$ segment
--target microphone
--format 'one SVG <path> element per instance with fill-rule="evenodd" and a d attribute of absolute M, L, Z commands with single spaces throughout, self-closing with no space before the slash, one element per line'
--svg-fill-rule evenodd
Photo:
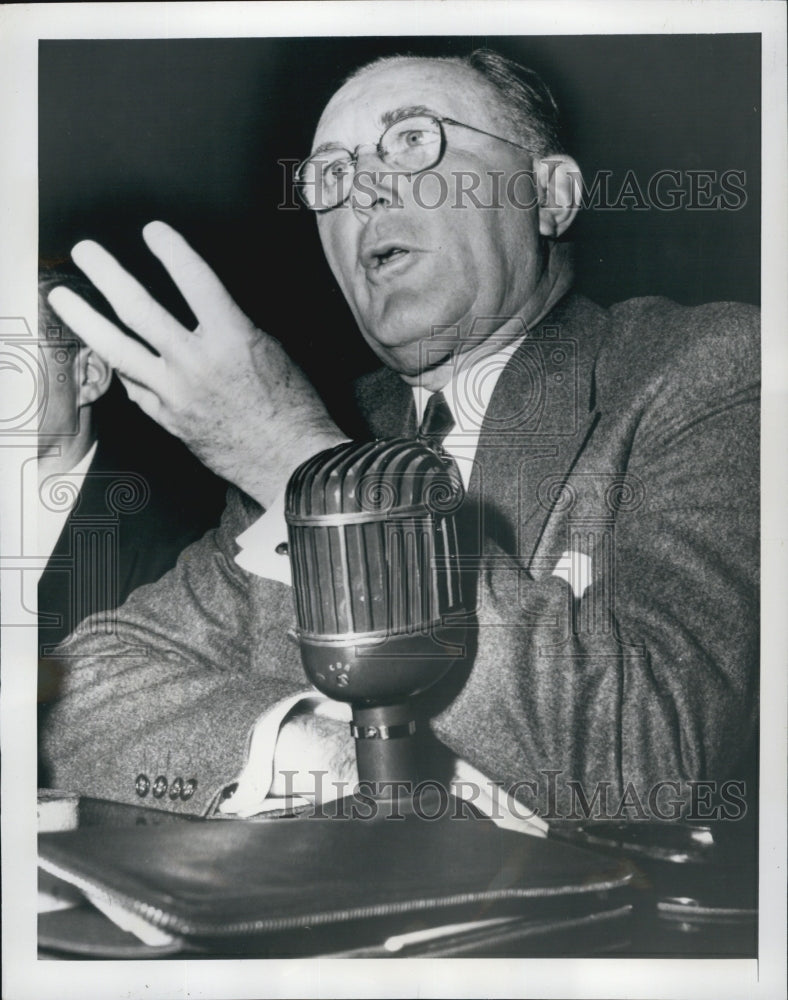
<path fill-rule="evenodd" d="M 299 641 L 305 672 L 314 686 L 331 698 L 351 703 L 359 778 L 374 788 L 417 780 L 413 697 L 436 683 L 462 654 L 463 627 L 446 621 L 463 610 L 455 514 L 465 495 L 455 467 L 447 456 L 410 438 L 360 444 L 349 442 L 317 454 L 297 468 L 289 480 L 285 502 Z"/>

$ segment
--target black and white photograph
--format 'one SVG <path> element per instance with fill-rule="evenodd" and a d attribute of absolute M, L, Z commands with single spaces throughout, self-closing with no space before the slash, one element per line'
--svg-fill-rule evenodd
<path fill-rule="evenodd" d="M 785 8 L 779 3 L 375 3 L 7 4 L 2 84 L 4 134 L 0 413 L 2 473 L 3 997 L 48 997 L 784 997 L 786 768 L 785 489 L 786 316 Z"/>

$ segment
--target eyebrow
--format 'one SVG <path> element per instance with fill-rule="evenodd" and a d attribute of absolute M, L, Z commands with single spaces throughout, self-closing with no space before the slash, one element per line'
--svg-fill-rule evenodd
<path fill-rule="evenodd" d="M 441 114 L 435 110 L 423 105 L 413 105 L 398 108 L 384 112 L 378 120 L 379 127 L 384 130 L 396 122 L 411 115 L 429 115 L 440 118 Z M 350 152 L 342 144 L 335 142 L 323 142 L 312 151 L 311 157 L 327 151 L 341 151 Z"/>
<path fill-rule="evenodd" d="M 315 148 L 310 155 L 314 156 L 320 153 L 328 151 L 339 151 L 350 152 L 343 146 L 336 142 L 324 142 Z"/>
<path fill-rule="evenodd" d="M 438 117 L 442 117 L 437 111 L 423 105 L 415 105 L 413 106 L 407 106 L 384 112 L 380 117 L 379 122 L 382 128 L 386 128 L 403 118 L 413 115 L 420 115 L 424 114 Z"/>

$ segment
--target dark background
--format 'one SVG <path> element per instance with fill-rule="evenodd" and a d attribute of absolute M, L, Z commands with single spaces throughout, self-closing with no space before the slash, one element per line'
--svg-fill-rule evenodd
<path fill-rule="evenodd" d="M 328 398 L 341 422 L 345 380 L 374 365 L 322 256 L 314 220 L 305 209 L 281 210 L 285 173 L 276 160 L 306 156 L 321 108 L 346 74 L 370 58 L 398 52 L 456 54 L 486 44 L 538 70 L 553 89 L 564 112 L 566 145 L 589 180 L 600 170 L 613 171 L 613 193 L 631 168 L 643 187 L 658 169 L 744 170 L 747 202 L 740 210 L 587 210 L 571 229 L 578 259 L 578 289 L 603 304 L 645 294 L 663 294 L 687 304 L 718 299 L 759 302 L 760 172 L 760 35 L 700 35 L 690 36 L 230 39 L 194 40 L 51 41 L 40 42 L 40 256 L 46 264 L 65 258 L 74 242 L 87 236 L 101 241 L 183 319 L 190 317 L 159 264 L 146 251 L 139 230 L 149 219 L 162 218 L 180 230 L 217 271 L 241 306 L 260 326 L 280 338 Z"/>

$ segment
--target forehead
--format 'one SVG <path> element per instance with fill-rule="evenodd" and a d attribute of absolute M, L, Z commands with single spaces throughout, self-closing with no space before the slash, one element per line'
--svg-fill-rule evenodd
<path fill-rule="evenodd" d="M 350 149 L 364 143 L 375 142 L 385 124 L 382 116 L 400 108 L 424 107 L 435 113 L 486 129 L 501 122 L 501 110 L 497 90 L 471 67 L 425 59 L 404 59 L 393 63 L 371 68 L 345 84 L 329 101 L 317 126 L 313 146 L 334 142 Z"/>

